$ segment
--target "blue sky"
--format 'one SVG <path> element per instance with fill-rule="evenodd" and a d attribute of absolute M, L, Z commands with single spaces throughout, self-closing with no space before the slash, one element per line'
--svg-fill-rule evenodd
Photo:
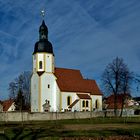
<path fill-rule="evenodd" d="M 117 56 L 123 58 L 125 63 L 128 64 L 129 69 L 140 75 L 140 0 L 40 0 L 35 0 L 31 1 L 27 0 L 0 0 L 0 58 L 1 62 L 0 75 L 0 99 L 8 98 L 8 83 L 18 76 L 21 72 L 31 70 L 32 68 L 32 54 L 35 42 L 38 40 L 38 30 L 42 20 L 39 12 L 44 8 L 46 12 L 45 21 L 49 29 L 49 40 L 52 42 L 55 55 L 55 62 L 57 67 L 63 67 L 67 68 L 80 69 L 85 78 L 94 79 L 100 84 L 101 75 L 106 65 L 110 62 Z M 133 93 L 134 96 L 139 96 L 139 93 Z"/>

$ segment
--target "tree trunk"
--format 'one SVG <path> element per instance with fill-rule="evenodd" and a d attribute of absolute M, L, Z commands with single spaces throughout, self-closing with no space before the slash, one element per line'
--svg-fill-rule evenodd
<path fill-rule="evenodd" d="M 125 97 L 122 97 L 122 104 L 121 108 L 120 117 L 122 117 L 123 109 L 124 109 L 124 105 Z M 124 96 L 125 96 L 125 95 L 124 94 Z"/>
<path fill-rule="evenodd" d="M 114 114 L 116 118 L 117 116 L 117 94 L 115 92 L 114 97 Z"/>

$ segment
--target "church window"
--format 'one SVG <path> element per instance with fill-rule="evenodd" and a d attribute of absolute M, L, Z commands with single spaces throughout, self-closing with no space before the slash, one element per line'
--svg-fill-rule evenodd
<path fill-rule="evenodd" d="M 48 88 L 50 88 L 50 84 L 48 84 Z"/>
<path fill-rule="evenodd" d="M 82 103 L 82 107 L 85 107 L 85 100 L 83 100 Z"/>
<path fill-rule="evenodd" d="M 69 106 L 71 103 L 71 96 L 68 96 L 67 99 L 67 105 Z"/>
<path fill-rule="evenodd" d="M 95 108 L 98 109 L 99 107 L 99 101 L 97 99 L 95 102 Z"/>
<path fill-rule="evenodd" d="M 42 61 L 39 61 L 39 69 L 42 69 Z"/>
<path fill-rule="evenodd" d="M 89 107 L 89 103 L 90 102 L 86 101 L 86 107 Z"/>

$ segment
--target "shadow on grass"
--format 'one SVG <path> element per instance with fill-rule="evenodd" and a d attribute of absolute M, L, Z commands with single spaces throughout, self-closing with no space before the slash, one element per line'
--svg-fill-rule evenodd
<path fill-rule="evenodd" d="M 131 137 L 140 136 L 140 128 L 137 127 L 137 125 L 130 128 L 132 129 L 123 129 L 123 125 L 122 126 L 120 129 L 114 128 L 114 130 L 107 128 L 109 129 L 105 129 L 103 125 L 102 126 L 103 129 L 99 130 L 94 129 L 86 130 L 77 130 L 73 130 L 65 129 L 64 125 L 67 124 L 73 124 L 73 127 L 75 127 L 74 124 L 84 124 L 95 125 L 101 123 L 99 124 L 111 124 L 116 123 L 118 124 L 124 124 L 123 118 L 94 118 L 92 119 L 84 119 L 68 120 L 50 121 L 46 121 L 24 122 L 24 127 L 21 127 L 18 122 L 17 124 L 16 122 L 8 124 L 5 127 L 4 123 L 0 126 L 0 130 L 4 130 L 4 134 L 0 134 L 0 140 L 35 140 L 41 138 L 46 138 L 44 139 L 50 138 L 50 139 L 54 138 L 58 139 L 68 137 L 74 138 L 75 137 L 97 137 L 104 136 L 102 137 L 115 136 L 129 136 Z M 138 124 L 140 123 L 138 118 L 128 118 L 127 121 L 127 123 Z"/>
<path fill-rule="evenodd" d="M 11 128 L 13 129 L 8 130 L 10 129 L 6 130 L 4 134 L 0 134 L 0 140 L 22 140 L 26 139 L 31 140 L 36 140 L 41 133 L 44 133 L 44 130 L 42 129 L 31 129 L 17 128 Z"/>
<path fill-rule="evenodd" d="M 36 140 L 40 138 L 56 138 L 56 136 L 59 140 L 59 138 L 70 137 L 72 138 L 77 137 L 92 137 L 96 138 L 99 137 L 118 136 L 125 136 L 134 137 L 134 131 L 130 130 L 117 129 L 115 130 L 105 130 L 101 131 L 95 130 L 88 130 L 84 131 L 76 130 L 77 131 L 71 130 L 62 130 L 56 129 L 52 127 L 53 128 L 44 129 L 46 128 L 40 128 L 36 129 L 30 128 L 24 128 L 18 127 L 20 128 L 13 128 L 9 130 L 9 129 L 4 133 L 6 134 L 0 134 L 0 140 L 26 140 L 24 139 L 32 140 Z M 138 136 L 140 133 L 140 132 L 137 132 Z"/>

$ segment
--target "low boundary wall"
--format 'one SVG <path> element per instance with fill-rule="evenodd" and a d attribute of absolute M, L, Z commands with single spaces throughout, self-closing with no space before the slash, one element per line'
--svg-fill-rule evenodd
<path fill-rule="evenodd" d="M 36 113 L 20 112 L 1 112 L 0 115 L 0 121 L 8 122 L 11 121 L 32 121 L 49 120 L 53 120 L 70 119 L 79 119 L 86 118 L 99 117 L 103 117 L 104 115 L 104 113 L 102 112 L 50 112 L 38 113 L 40 112 Z"/>
<path fill-rule="evenodd" d="M 36 113 L 22 112 L 0 112 L 0 121 L 8 122 L 13 121 L 34 121 L 49 120 L 53 120 L 70 119 L 82 119 L 86 118 L 101 117 L 105 117 L 105 113 L 102 111 L 98 112 L 50 112 L 38 113 L 40 112 Z M 114 112 L 108 112 L 107 111 L 106 116 L 112 117 L 110 116 L 114 116 Z"/>

